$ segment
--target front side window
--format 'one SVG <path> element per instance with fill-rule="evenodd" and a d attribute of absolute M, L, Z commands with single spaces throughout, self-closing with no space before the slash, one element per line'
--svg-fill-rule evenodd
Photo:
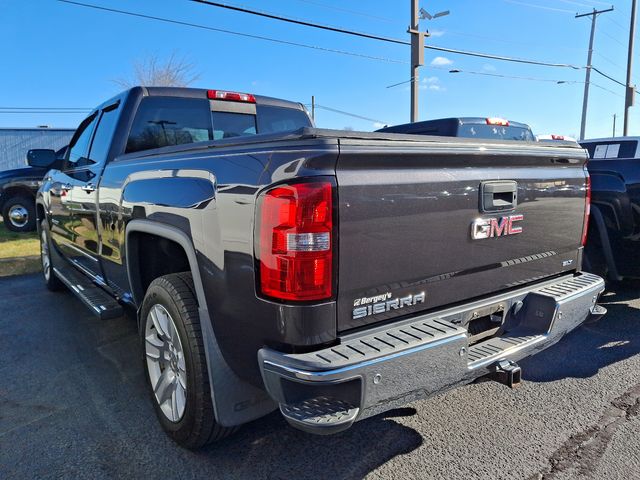
<path fill-rule="evenodd" d="M 88 158 L 88 152 L 91 140 L 97 121 L 98 115 L 96 112 L 82 122 L 72 140 L 68 148 L 68 156 L 64 166 L 64 170 L 72 169 L 89 165 L 92 163 Z"/>
<path fill-rule="evenodd" d="M 176 97 L 146 97 L 142 100 L 135 117 L 127 143 L 126 153 L 136 152 L 144 150 L 211 140 L 213 139 L 209 101 L 205 99 L 184 98 Z"/>

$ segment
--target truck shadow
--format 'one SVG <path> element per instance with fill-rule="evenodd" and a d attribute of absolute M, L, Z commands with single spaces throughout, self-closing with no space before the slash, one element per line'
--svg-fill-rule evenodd
<path fill-rule="evenodd" d="M 422 436 L 413 429 L 396 422 L 392 418 L 414 415 L 416 411 L 412 408 L 399 408 L 357 423 L 347 431 L 332 436 L 315 436 L 293 429 L 277 412 L 245 426 L 236 434 L 223 442 L 196 453 L 197 461 L 207 465 L 214 465 L 220 471 L 233 471 L 236 478 L 284 478 L 325 479 L 329 478 L 352 479 L 362 478 L 396 456 L 406 454 L 421 446 L 423 442 Z"/>
<path fill-rule="evenodd" d="M 607 315 L 597 322 L 583 325 L 565 337 L 558 343 L 552 347 L 520 362 L 524 380 L 536 382 L 550 382 L 570 377 L 577 378 L 586 378 L 597 374 L 600 369 L 640 353 L 640 302 L 624 303 L 640 297 L 640 282 L 634 281 L 611 285 L 610 290 L 603 295 L 599 302 L 608 309 Z"/>

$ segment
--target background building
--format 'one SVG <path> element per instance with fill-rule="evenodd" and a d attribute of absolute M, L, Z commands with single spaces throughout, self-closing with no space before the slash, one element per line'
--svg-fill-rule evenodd
<path fill-rule="evenodd" d="M 57 150 L 68 144 L 74 132 L 74 129 L 46 128 L 0 128 L 0 171 L 23 167 L 26 165 L 26 154 L 29 149 L 40 148 Z"/>

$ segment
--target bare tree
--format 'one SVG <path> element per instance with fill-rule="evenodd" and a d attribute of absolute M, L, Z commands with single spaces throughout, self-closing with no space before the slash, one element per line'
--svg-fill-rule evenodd
<path fill-rule="evenodd" d="M 129 78 L 117 78 L 112 81 L 122 88 L 130 88 L 137 85 L 152 86 L 163 86 L 186 87 L 190 85 L 199 79 L 201 74 L 194 69 L 197 67 L 184 56 L 179 56 L 174 52 L 165 60 L 153 54 L 142 60 L 135 61 L 133 64 L 133 75 Z"/>

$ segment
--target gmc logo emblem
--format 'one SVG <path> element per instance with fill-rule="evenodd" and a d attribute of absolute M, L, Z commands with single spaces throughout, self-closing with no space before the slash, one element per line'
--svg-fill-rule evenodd
<path fill-rule="evenodd" d="M 474 240 L 498 237 L 518 234 L 522 233 L 522 227 L 516 223 L 524 220 L 523 215 L 513 215 L 507 217 L 480 219 L 475 220 L 472 225 L 471 235 Z"/>

